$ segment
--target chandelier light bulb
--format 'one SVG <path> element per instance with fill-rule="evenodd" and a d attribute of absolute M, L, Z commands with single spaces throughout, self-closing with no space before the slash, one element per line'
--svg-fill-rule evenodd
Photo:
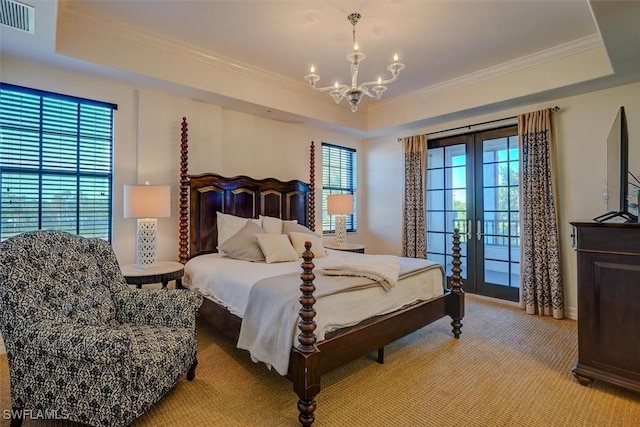
<path fill-rule="evenodd" d="M 315 74 L 315 66 L 311 64 L 311 74 L 305 76 L 305 80 L 309 83 L 312 89 L 323 92 L 327 91 L 338 105 L 345 97 L 351 106 L 351 111 L 356 112 L 363 95 L 378 100 L 387 89 L 387 85 L 396 81 L 400 71 L 404 69 L 405 65 L 398 62 L 398 53 L 394 54 L 393 61 L 386 69 L 392 74 L 388 79 L 384 79 L 380 76 L 375 80 L 358 84 L 357 79 L 361 62 L 365 59 L 366 55 L 359 51 L 359 46 L 356 40 L 356 24 L 362 16 L 358 13 L 350 13 L 347 18 L 353 27 L 353 52 L 347 53 L 347 59 L 350 63 L 351 77 L 351 84 L 340 85 L 337 80 L 333 86 L 321 87 L 317 87 L 316 84 L 320 79 L 320 75 Z"/>
<path fill-rule="evenodd" d="M 314 65 L 311 65 L 310 69 L 310 73 L 315 73 L 315 69 Z"/>

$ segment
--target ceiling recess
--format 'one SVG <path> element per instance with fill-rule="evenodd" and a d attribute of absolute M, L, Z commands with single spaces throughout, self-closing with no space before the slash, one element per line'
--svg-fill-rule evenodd
<path fill-rule="evenodd" d="M 34 7 L 29 5 L 12 0 L 0 0 L 0 24 L 12 28 L 32 34 L 35 32 L 34 21 Z"/>

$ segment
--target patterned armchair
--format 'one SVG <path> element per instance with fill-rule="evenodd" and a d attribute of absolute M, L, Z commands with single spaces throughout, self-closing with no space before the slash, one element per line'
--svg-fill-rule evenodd
<path fill-rule="evenodd" d="M 95 426 L 125 426 L 142 414 L 171 389 L 186 372 L 189 380 L 195 377 L 196 355 L 195 314 L 202 301 L 200 293 L 188 290 L 132 289 L 127 286 L 110 244 L 102 240 L 86 238 L 58 231 L 34 231 L 15 236 L 0 243 L 0 328 L 5 340 L 10 371 L 11 395 L 14 414 L 43 413 Z M 19 416 L 12 424 L 21 424 Z"/>

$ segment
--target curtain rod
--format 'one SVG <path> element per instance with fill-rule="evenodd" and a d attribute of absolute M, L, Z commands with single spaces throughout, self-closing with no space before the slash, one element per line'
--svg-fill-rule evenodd
<path fill-rule="evenodd" d="M 472 127 L 480 126 L 493 123 L 501 122 L 517 118 L 519 116 L 512 116 L 504 118 L 481 122 L 469 125 L 461 126 L 439 131 L 432 132 L 425 135 L 429 136 L 458 130 L 466 129 L 471 130 Z M 554 112 L 557 112 L 561 109 L 557 105 L 550 109 Z M 402 142 L 403 138 L 397 138 L 398 142 Z"/>

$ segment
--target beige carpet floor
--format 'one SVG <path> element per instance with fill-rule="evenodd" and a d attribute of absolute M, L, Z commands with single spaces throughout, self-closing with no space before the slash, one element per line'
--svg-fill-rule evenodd
<path fill-rule="evenodd" d="M 588 387 L 581 386 L 572 378 L 571 369 L 577 358 L 576 321 L 558 320 L 527 315 L 513 304 L 469 295 L 461 340 L 455 340 L 450 333 L 449 319 L 442 319 L 387 347 L 385 365 L 379 365 L 370 358 L 362 358 L 323 377 L 322 390 L 317 399 L 316 426 L 532 426 L 594 426 L 640 426 L 640 395 L 598 382 Z M 235 349 L 233 344 L 201 322 L 198 329 L 200 362 L 194 382 L 183 380 L 146 414 L 134 422 L 133 426 L 297 426 L 296 398 L 289 381 L 259 365 L 251 362 L 246 352 Z M 6 356 L 0 356 L 0 412 L 10 406 Z M 64 426 L 72 424 L 61 422 L 25 421 L 23 426 Z"/>

